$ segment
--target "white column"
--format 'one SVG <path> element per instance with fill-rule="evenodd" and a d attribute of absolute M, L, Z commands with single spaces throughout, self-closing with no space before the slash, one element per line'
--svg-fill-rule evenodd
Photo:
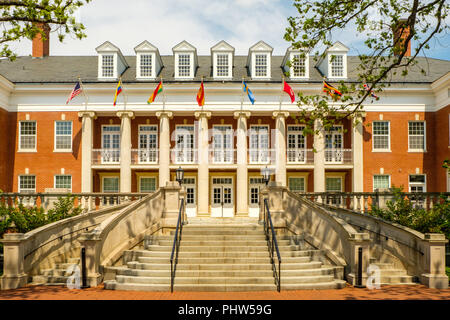
<path fill-rule="evenodd" d="M 199 120 L 198 127 L 198 141 L 197 145 L 198 151 L 198 198 L 197 215 L 200 216 L 209 216 L 209 170 L 208 166 L 209 150 L 208 122 L 208 120 L 211 116 L 211 112 L 207 111 L 199 111 L 195 113 L 195 117 Z"/>
<path fill-rule="evenodd" d="M 78 116 L 82 118 L 82 157 L 81 188 L 81 192 L 86 193 L 92 192 L 93 181 L 91 168 L 92 162 L 93 135 L 93 121 L 95 118 L 95 112 L 91 111 L 82 111 L 78 113 Z"/>
<path fill-rule="evenodd" d="M 314 192 L 325 192 L 325 134 L 323 128 L 322 122 L 320 119 L 316 119 L 314 125 L 314 130 L 319 132 L 314 134 L 314 148 L 316 152 L 314 154 Z"/>
<path fill-rule="evenodd" d="M 363 192 L 363 130 L 363 115 L 355 117 L 352 121 L 352 144 L 353 166 L 353 173 L 352 177 L 353 181 L 353 185 L 352 192 Z"/>
<path fill-rule="evenodd" d="M 247 163 L 248 165 L 247 156 L 247 118 L 249 118 L 251 114 L 249 111 L 240 111 L 234 113 L 234 118 L 237 119 L 237 146 L 236 144 L 237 152 L 237 164 L 236 199 L 236 216 L 248 216 L 248 174 Z"/>
<path fill-rule="evenodd" d="M 170 180 L 170 121 L 168 121 L 174 117 L 172 112 L 161 111 L 156 113 L 156 116 L 160 119 L 159 134 L 159 187 L 165 187 Z"/>
<path fill-rule="evenodd" d="M 276 111 L 272 113 L 276 123 L 275 145 L 276 155 L 276 163 L 275 178 L 278 185 L 282 186 L 286 186 L 286 128 L 285 119 L 289 116 L 289 112 L 283 111 Z"/>
<path fill-rule="evenodd" d="M 120 162 L 120 193 L 131 193 L 131 129 L 131 119 L 134 118 L 134 112 L 130 111 L 118 111 L 117 115 L 121 120 Z"/>

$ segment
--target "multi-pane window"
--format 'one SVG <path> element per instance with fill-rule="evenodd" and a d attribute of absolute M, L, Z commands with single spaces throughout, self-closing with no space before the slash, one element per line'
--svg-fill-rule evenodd
<path fill-rule="evenodd" d="M 293 77 L 305 77 L 306 75 L 306 59 L 300 55 L 294 55 L 293 58 L 294 58 L 292 62 Z"/>
<path fill-rule="evenodd" d="M 139 163 L 156 163 L 158 158 L 157 157 L 158 154 L 157 143 L 158 138 L 157 133 L 157 125 L 143 125 L 139 127 Z"/>
<path fill-rule="evenodd" d="M 72 176 L 70 175 L 55 175 L 55 188 L 58 189 L 67 189 L 71 190 L 72 188 Z"/>
<path fill-rule="evenodd" d="M 227 54 L 217 54 L 217 63 L 216 61 L 217 75 L 219 77 L 228 77 L 229 75 L 229 55 Z"/>
<path fill-rule="evenodd" d="M 288 151 L 287 149 L 288 162 L 306 162 L 306 138 L 303 134 L 304 126 L 288 126 Z"/>
<path fill-rule="evenodd" d="M 119 177 L 104 177 L 103 180 L 103 192 L 106 193 L 118 193 L 119 191 Z"/>
<path fill-rule="evenodd" d="M 343 55 L 334 55 L 330 58 L 331 60 L 331 77 L 343 77 L 344 75 L 344 62 Z"/>
<path fill-rule="evenodd" d="M 338 177 L 327 177 L 326 180 L 326 191 L 329 192 L 342 192 L 342 178 Z"/>
<path fill-rule="evenodd" d="M 178 59 L 178 75 L 181 77 L 190 77 L 191 75 L 190 73 L 191 69 L 191 65 L 190 67 L 191 62 L 190 55 L 188 54 L 179 54 Z"/>
<path fill-rule="evenodd" d="M 55 121 L 55 150 L 72 150 L 72 122 L 70 121 Z"/>
<path fill-rule="evenodd" d="M 259 197 L 260 187 L 264 185 L 264 182 L 262 177 L 251 177 L 250 179 L 249 177 L 250 187 L 250 194 L 249 198 L 250 200 L 250 204 L 255 204 L 253 205 L 259 204 Z"/>
<path fill-rule="evenodd" d="M 268 64 L 267 54 L 256 54 L 255 57 L 255 76 L 258 77 L 267 77 L 267 62 Z"/>
<path fill-rule="evenodd" d="M 20 121 L 19 124 L 19 149 L 22 150 L 35 150 L 36 148 L 36 122 L 34 121 Z"/>
<path fill-rule="evenodd" d="M 389 175 L 374 175 L 373 178 L 373 189 L 374 191 L 381 190 L 389 189 L 390 187 L 390 179 Z"/>
<path fill-rule="evenodd" d="M 193 163 L 195 159 L 195 152 L 194 147 L 195 143 L 194 136 L 194 126 L 190 125 L 184 125 L 180 126 L 177 126 L 175 134 L 176 135 L 175 156 L 175 163 Z"/>
<path fill-rule="evenodd" d="M 305 192 L 305 178 L 303 177 L 290 177 L 289 180 L 289 187 L 290 191 L 295 192 Z"/>
<path fill-rule="evenodd" d="M 155 192 L 156 190 L 156 178 L 154 177 L 141 177 L 140 180 L 140 192 L 146 193 L 149 192 Z"/>
<path fill-rule="evenodd" d="M 36 190 L 36 177 L 33 175 L 23 175 L 19 176 L 19 192 L 22 193 L 34 193 Z"/>
<path fill-rule="evenodd" d="M 270 150 L 269 149 L 269 126 L 251 126 L 249 140 L 250 148 L 249 152 L 250 156 L 250 163 L 266 163 L 270 160 L 269 155 Z"/>
<path fill-rule="evenodd" d="M 409 191 L 412 192 L 425 192 L 426 190 L 426 180 L 425 175 L 419 174 L 421 175 L 410 175 L 409 178 Z"/>
<path fill-rule="evenodd" d="M 425 122 L 421 121 L 411 121 L 408 123 L 409 143 L 409 150 L 425 150 Z"/>
<path fill-rule="evenodd" d="M 389 150 L 390 148 L 390 131 L 389 122 L 385 121 L 374 121 L 373 124 L 373 149 L 376 150 Z"/>
<path fill-rule="evenodd" d="M 112 55 L 102 55 L 102 77 L 108 78 L 109 77 L 113 77 L 114 75 L 114 56 Z"/>
<path fill-rule="evenodd" d="M 150 54 L 141 54 L 140 57 L 140 76 L 143 77 L 152 77 L 152 55 Z"/>

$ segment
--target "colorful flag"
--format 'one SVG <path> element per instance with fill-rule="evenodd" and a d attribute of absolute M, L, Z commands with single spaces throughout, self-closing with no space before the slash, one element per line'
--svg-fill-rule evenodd
<path fill-rule="evenodd" d="M 203 81 L 202 79 L 201 85 L 197 94 L 197 101 L 199 106 L 204 106 L 205 100 L 205 95 Z"/>
<path fill-rule="evenodd" d="M 337 89 L 332 86 L 324 80 L 323 83 L 323 92 L 324 92 L 328 93 L 331 97 L 338 96 L 339 99 L 342 95 L 342 93 Z"/>
<path fill-rule="evenodd" d="M 160 81 L 160 82 L 149 99 L 148 99 L 147 103 L 150 104 L 155 101 L 156 96 L 163 90 L 162 81 Z"/>
<path fill-rule="evenodd" d="M 122 92 L 122 84 L 120 79 L 116 89 L 113 105 L 116 106 L 117 99 L 118 95 Z"/>
<path fill-rule="evenodd" d="M 380 98 L 376 95 L 375 94 L 372 90 L 370 90 L 369 86 L 366 84 L 363 85 L 366 91 L 370 92 L 370 94 L 373 98 L 377 99 Z"/>
<path fill-rule="evenodd" d="M 290 85 L 287 84 L 287 82 L 284 82 L 284 84 L 283 91 L 285 92 L 289 95 L 291 99 L 291 103 L 294 103 L 295 101 L 295 94 L 293 90 Z"/>
<path fill-rule="evenodd" d="M 255 98 L 252 92 L 248 87 L 245 81 L 243 81 L 243 91 L 247 93 L 248 97 L 252 104 L 254 104 L 255 100 Z"/>
<path fill-rule="evenodd" d="M 75 97 L 82 92 L 82 88 L 80 82 L 81 81 L 78 81 L 75 86 L 75 87 L 72 91 L 66 103 L 67 104 Z"/>

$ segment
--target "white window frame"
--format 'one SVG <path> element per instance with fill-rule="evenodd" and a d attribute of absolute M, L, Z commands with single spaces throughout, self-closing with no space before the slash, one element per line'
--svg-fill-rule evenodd
<path fill-rule="evenodd" d="M 175 78 L 178 79 L 183 79 L 190 80 L 194 78 L 194 53 L 190 52 L 178 52 L 176 53 L 175 54 Z M 189 56 L 190 67 L 189 70 L 190 71 L 188 76 L 180 76 L 179 69 L 179 56 L 181 55 L 185 55 Z"/>
<path fill-rule="evenodd" d="M 54 152 L 72 152 L 73 146 L 73 121 L 59 120 L 55 120 L 54 123 Z M 57 149 L 57 136 L 69 136 L 67 135 L 57 135 L 57 125 L 58 121 L 59 123 L 64 122 L 70 123 L 71 128 L 71 132 L 70 137 L 71 137 L 70 142 L 70 148 L 61 149 Z"/>
<path fill-rule="evenodd" d="M 232 68 L 233 70 L 232 61 L 232 54 L 229 52 L 214 52 L 213 55 L 213 77 L 217 79 L 231 79 L 232 77 Z M 219 76 L 218 73 L 218 56 L 220 55 L 227 55 L 228 59 L 228 74 L 224 76 Z"/>
<path fill-rule="evenodd" d="M 175 140 L 174 148 L 172 149 L 174 152 L 173 156 L 173 160 L 175 164 L 193 164 L 197 162 L 197 142 L 196 125 L 194 124 L 180 124 L 175 126 L 175 130 L 174 134 Z M 193 149 L 186 148 L 186 150 L 192 150 L 193 155 L 192 157 L 192 161 L 185 161 L 190 157 L 186 155 L 185 154 L 184 159 L 180 160 L 177 160 L 177 151 L 179 150 L 177 147 L 178 134 L 180 133 L 184 133 L 184 136 L 187 132 L 191 132 L 190 130 L 180 129 L 178 129 L 182 127 L 192 127 L 193 143 Z"/>
<path fill-rule="evenodd" d="M 158 190 L 158 180 L 156 176 L 151 176 L 141 175 L 143 176 L 139 176 L 139 193 L 147 192 L 145 193 L 154 192 L 157 190 Z M 142 179 L 154 179 L 155 183 L 155 190 L 153 191 L 142 191 L 142 187 L 141 182 L 142 184 Z"/>
<path fill-rule="evenodd" d="M 252 74 L 252 79 L 270 79 L 271 77 L 271 54 L 268 52 L 253 52 L 252 55 L 252 71 L 251 76 Z M 266 76 L 256 76 L 256 55 L 266 55 L 266 59 L 267 63 L 266 68 Z"/>
<path fill-rule="evenodd" d="M 407 125 L 408 135 L 408 152 L 426 152 L 427 150 L 426 131 L 426 121 L 422 121 L 420 120 L 418 121 L 408 121 L 408 127 Z M 411 149 L 410 146 L 410 140 L 411 136 L 409 133 L 409 129 L 410 123 L 414 123 L 412 122 L 421 122 L 424 124 L 423 143 L 423 149 Z"/>
<path fill-rule="evenodd" d="M 374 174 L 372 177 L 372 181 L 373 191 L 375 192 L 378 190 L 375 187 L 375 176 L 387 176 L 388 178 L 388 189 L 392 188 L 391 187 L 391 175 L 385 174 Z"/>
<path fill-rule="evenodd" d="M 136 79 L 155 79 L 156 77 L 156 54 L 151 52 L 139 52 L 137 55 Z M 146 76 L 142 75 L 141 70 L 141 60 L 142 56 L 147 56 L 145 55 L 151 56 L 152 61 L 151 62 L 151 74 L 150 76 Z"/>
<path fill-rule="evenodd" d="M 334 79 L 346 79 L 347 77 L 347 55 L 343 53 L 328 53 L 328 71 L 329 77 L 327 78 Z M 342 56 L 342 76 L 334 76 L 332 72 L 332 57 L 334 56 Z M 333 59 L 333 63 L 335 60 L 336 59 Z"/>
<path fill-rule="evenodd" d="M 158 163 L 159 159 L 159 140 L 158 129 L 158 125 L 146 124 L 140 124 L 142 125 L 138 125 L 138 145 L 139 159 L 139 163 Z M 150 135 L 148 134 L 152 134 L 156 135 L 156 140 L 155 153 L 156 151 L 155 161 L 141 161 L 140 154 L 141 151 L 142 153 L 142 150 L 154 150 L 152 149 L 146 148 L 148 149 L 141 148 L 141 135 Z M 152 127 L 156 129 L 153 131 L 141 131 L 141 127 Z"/>
<path fill-rule="evenodd" d="M 303 132 L 305 128 L 305 125 L 296 124 L 294 125 L 289 125 L 287 126 L 286 137 L 286 149 L 288 154 L 287 155 L 287 163 L 306 163 L 307 161 L 307 136 L 303 136 Z M 304 137 L 304 148 L 302 149 L 295 148 L 293 149 L 289 148 L 289 137 L 291 134 L 296 136 L 300 136 L 300 135 Z M 292 150 L 299 151 L 303 151 L 304 153 L 304 161 L 298 161 L 298 154 L 294 154 L 294 156 L 295 160 L 291 161 L 290 157 Z M 303 130 L 295 131 L 291 131 L 288 129 L 293 127 L 301 127 L 302 129 Z"/>
<path fill-rule="evenodd" d="M 101 53 L 103 54 L 99 54 L 99 62 L 98 78 L 101 79 L 116 79 L 117 77 L 117 54 L 115 53 Z M 104 76 L 103 71 L 103 57 L 105 56 L 112 56 L 113 60 L 113 69 L 112 76 Z"/>
<path fill-rule="evenodd" d="M 37 152 L 37 121 L 35 120 L 23 120 L 19 121 L 19 146 L 18 151 L 21 152 Z M 35 134 L 33 135 L 23 135 L 26 136 L 34 136 L 34 148 L 23 148 L 22 145 L 21 137 L 23 136 L 21 132 L 22 127 L 22 123 L 24 123 L 25 122 L 34 122 L 35 124 Z"/>
<path fill-rule="evenodd" d="M 36 175 L 29 174 L 25 174 L 23 175 L 19 175 L 18 178 L 18 192 L 21 193 L 36 193 Z M 21 187 L 21 177 L 34 177 L 34 189 L 28 189 L 22 190 Z"/>
<path fill-rule="evenodd" d="M 250 125 L 250 128 L 248 134 L 248 148 L 249 154 L 248 163 L 251 164 L 266 164 L 270 163 L 271 159 L 271 136 L 270 125 L 268 124 L 252 124 L 254 125 Z M 258 133 L 256 134 L 253 133 L 255 127 L 266 127 L 267 129 L 267 149 L 265 150 L 261 148 L 258 145 L 258 149 L 254 149 L 252 148 L 251 139 L 252 135 L 256 135 L 257 136 L 258 144 L 259 145 L 261 141 L 261 135 L 258 129 Z M 267 161 L 263 161 L 264 157 L 261 156 L 261 152 L 266 152 L 267 154 Z M 254 152 L 256 151 L 257 153 L 257 161 L 253 160 L 252 153 L 250 152 Z"/>
<path fill-rule="evenodd" d="M 299 55 L 300 57 L 301 53 L 297 52 L 291 52 L 290 55 L 290 60 L 291 64 L 290 69 L 290 78 L 293 79 L 308 79 L 309 77 L 309 58 L 308 54 L 305 53 L 304 61 L 305 63 L 305 75 L 303 76 L 296 76 L 294 72 L 295 56 Z"/>
<path fill-rule="evenodd" d="M 104 190 L 105 184 L 104 182 L 105 178 L 117 178 L 118 180 L 118 189 L 117 193 L 119 193 L 120 191 L 120 175 L 106 175 L 101 177 L 102 181 L 102 187 L 101 185 L 102 193 L 115 193 L 117 192 L 105 192 Z"/>
<path fill-rule="evenodd" d="M 372 122 L 372 152 L 391 152 L 391 135 L 390 137 L 391 130 L 390 121 L 382 120 L 376 120 Z M 384 122 L 388 124 L 388 148 L 375 148 L 375 138 L 374 127 L 374 123 L 381 123 Z M 384 135 L 376 135 L 379 136 L 386 136 Z"/>
<path fill-rule="evenodd" d="M 69 192 L 72 192 L 72 184 L 73 182 L 72 175 L 60 174 L 56 174 L 58 175 L 54 175 L 54 188 L 57 189 L 61 189 L 56 186 L 56 181 L 57 177 L 70 177 L 70 187 L 66 189 L 70 189 L 69 190 Z M 65 189 L 67 188 L 63 188 Z"/>
<path fill-rule="evenodd" d="M 422 186 L 423 184 L 423 191 L 424 193 L 427 192 L 427 178 L 426 174 L 409 174 L 408 177 L 408 188 L 409 192 L 413 192 L 411 190 L 411 186 Z M 411 176 L 424 176 L 424 183 L 414 183 L 416 182 L 411 183 L 410 180 Z"/>

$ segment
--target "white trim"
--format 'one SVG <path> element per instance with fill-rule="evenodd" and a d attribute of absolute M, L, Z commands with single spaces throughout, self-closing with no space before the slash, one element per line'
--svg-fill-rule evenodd
<path fill-rule="evenodd" d="M 372 188 L 373 192 L 376 192 L 376 190 L 374 186 L 374 180 L 375 176 L 387 176 L 388 178 L 388 188 L 391 188 L 391 175 L 389 174 L 373 174 L 372 177 Z"/>
<path fill-rule="evenodd" d="M 101 187 L 102 193 L 105 193 L 104 188 L 104 179 L 107 178 L 117 178 L 118 180 L 118 191 L 116 192 L 120 192 L 120 174 L 112 174 L 110 175 L 105 175 L 101 176 L 101 180 L 102 184 Z M 115 193 L 115 190 L 114 192 L 111 193 Z"/>
<path fill-rule="evenodd" d="M 295 59 L 294 55 L 301 55 L 301 52 L 299 51 L 292 51 L 291 53 L 290 51 L 290 56 L 289 60 L 291 63 L 292 64 L 290 68 L 290 74 L 289 78 L 293 80 L 302 79 L 308 79 L 309 77 L 309 68 L 310 58 L 308 54 L 306 52 L 305 55 L 304 59 L 305 61 L 305 75 L 303 76 L 295 76 L 294 73 L 294 68 L 293 64 L 294 64 L 293 60 Z"/>
<path fill-rule="evenodd" d="M 178 80 L 193 80 L 195 71 L 194 68 L 194 52 L 177 52 L 174 54 L 175 64 L 174 62 L 175 68 L 175 79 Z M 189 63 L 190 61 L 189 70 L 189 76 L 180 76 L 179 73 L 179 56 L 182 55 L 189 55 Z"/>
<path fill-rule="evenodd" d="M 337 52 L 335 53 L 329 53 L 327 54 L 328 68 L 328 78 L 331 79 L 347 79 L 347 54 L 342 52 Z M 332 60 L 331 62 L 332 56 L 342 56 L 342 76 L 333 76 L 332 73 Z"/>
<path fill-rule="evenodd" d="M 408 174 L 408 189 L 410 193 L 411 191 L 411 186 L 410 177 L 413 176 L 424 176 L 424 183 L 412 183 L 413 186 L 423 186 L 424 189 L 423 192 L 426 192 L 427 188 L 427 175 L 423 173 L 421 174 Z"/>
<path fill-rule="evenodd" d="M 390 120 L 373 120 L 372 122 L 372 139 L 371 137 L 372 143 L 372 152 L 381 152 L 379 153 L 386 152 L 391 152 L 391 131 Z M 374 146 L 374 137 L 375 135 L 373 131 L 374 131 L 374 127 L 373 123 L 375 123 L 376 122 L 387 122 L 388 124 L 388 148 L 384 149 L 375 149 Z"/>
<path fill-rule="evenodd" d="M 251 53 L 251 78 L 254 80 L 267 80 L 271 79 L 271 53 L 269 52 L 261 52 L 257 51 Z M 266 55 L 266 76 L 256 76 L 256 55 Z"/>
<path fill-rule="evenodd" d="M 54 120 L 54 148 L 53 152 L 56 153 L 71 153 L 73 150 L 73 121 L 71 120 Z M 57 149 L 56 146 L 57 145 L 56 140 L 57 135 L 56 132 L 56 123 L 58 122 L 69 122 L 71 125 L 71 130 L 70 149 Z M 62 135 L 60 136 L 64 136 L 66 135 Z"/>
<path fill-rule="evenodd" d="M 136 56 L 136 79 L 139 80 L 152 80 L 156 79 L 156 53 L 152 52 L 138 52 Z M 151 56 L 152 61 L 151 62 L 151 75 L 149 76 L 142 76 L 141 73 L 141 56 L 143 55 L 147 55 Z"/>
<path fill-rule="evenodd" d="M 408 132 L 407 131 L 408 137 L 408 151 L 406 152 L 415 153 L 423 153 L 427 152 L 427 142 L 426 135 L 427 137 L 426 125 L 426 121 L 424 120 L 408 120 L 408 124 L 407 128 Z M 422 149 L 410 149 L 410 139 L 409 128 L 409 124 L 413 122 L 423 122 L 424 124 L 424 136 L 423 134 L 424 140 L 424 148 Z"/>
<path fill-rule="evenodd" d="M 117 65 L 117 53 L 113 52 L 110 52 L 106 53 L 102 53 L 98 55 L 98 79 L 101 80 L 115 80 L 118 78 L 117 73 L 118 68 Z M 113 75 L 109 77 L 103 76 L 103 56 L 112 56 L 113 58 Z"/>
<path fill-rule="evenodd" d="M 36 175 L 34 174 L 21 174 L 17 176 L 18 180 L 18 192 L 21 193 L 22 193 L 22 191 L 20 187 L 20 178 L 26 176 L 30 176 L 34 177 L 34 190 L 30 190 L 32 189 L 29 190 L 34 193 L 36 192 Z"/>
<path fill-rule="evenodd" d="M 18 148 L 17 152 L 23 152 L 21 153 L 32 152 L 37 152 L 37 133 L 38 135 L 37 128 L 37 120 L 19 120 L 19 135 Z M 35 138 L 35 148 L 31 149 L 26 149 L 21 147 L 21 135 L 22 137 L 21 130 L 21 126 L 22 122 L 34 122 L 35 124 L 35 130 L 36 132 L 34 136 Z"/>
<path fill-rule="evenodd" d="M 63 188 L 65 189 L 69 189 L 71 194 L 72 190 L 72 188 L 73 182 L 72 175 L 66 174 L 58 174 L 54 175 L 54 188 L 56 189 L 60 189 L 56 187 L 56 177 L 59 176 L 69 176 L 70 178 L 70 188 Z"/>
<path fill-rule="evenodd" d="M 233 63 L 232 52 L 226 52 L 216 51 L 218 52 L 213 52 L 213 75 L 214 79 L 224 80 L 228 79 L 232 79 L 233 75 Z M 218 55 L 227 55 L 228 57 L 228 75 L 224 76 L 220 76 L 216 73 L 218 73 L 218 69 L 217 60 Z"/>

